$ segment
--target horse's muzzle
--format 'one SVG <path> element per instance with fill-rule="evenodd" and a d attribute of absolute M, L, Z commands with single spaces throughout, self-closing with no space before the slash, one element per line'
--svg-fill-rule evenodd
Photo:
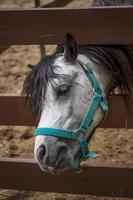
<path fill-rule="evenodd" d="M 50 169 L 61 170 L 65 170 L 63 169 L 69 168 L 71 167 L 71 163 L 72 159 L 68 150 L 67 146 L 64 142 L 57 140 L 52 137 L 50 137 L 51 139 L 49 144 L 48 140 L 47 142 L 40 145 L 37 150 L 37 159 L 39 164 L 41 168 L 42 169 L 46 171 Z"/>

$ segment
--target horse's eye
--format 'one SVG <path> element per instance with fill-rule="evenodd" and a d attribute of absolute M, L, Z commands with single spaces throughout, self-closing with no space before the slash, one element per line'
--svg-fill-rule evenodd
<path fill-rule="evenodd" d="M 56 89 L 56 93 L 58 96 L 66 94 L 69 90 L 70 89 L 70 85 L 62 85 L 57 88 L 59 89 Z"/>

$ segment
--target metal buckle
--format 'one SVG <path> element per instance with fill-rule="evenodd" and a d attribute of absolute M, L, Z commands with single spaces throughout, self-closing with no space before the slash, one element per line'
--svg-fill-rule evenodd
<path fill-rule="evenodd" d="M 95 88 L 93 88 L 93 93 L 96 94 Z"/>
<path fill-rule="evenodd" d="M 74 133 L 76 134 L 78 141 L 80 139 L 84 139 L 85 137 L 85 133 L 83 132 L 79 129 L 75 130 Z"/>
<path fill-rule="evenodd" d="M 98 95 L 102 97 L 103 95 L 103 93 L 99 93 L 95 91 L 95 88 L 93 88 L 93 91 L 94 95 Z"/>

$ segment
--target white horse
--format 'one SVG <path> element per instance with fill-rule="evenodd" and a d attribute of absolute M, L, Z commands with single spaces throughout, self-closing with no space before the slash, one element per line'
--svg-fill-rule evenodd
<path fill-rule="evenodd" d="M 31 101 L 31 103 L 33 110 L 38 117 L 38 125 L 35 131 L 36 138 L 34 151 L 35 157 L 42 170 L 63 170 L 69 168 L 77 168 L 80 166 L 80 162 L 88 157 L 96 157 L 95 153 L 89 151 L 87 145 L 95 129 L 104 119 L 107 113 L 107 102 L 106 98 L 115 87 L 119 87 L 123 93 L 132 95 L 133 89 L 133 62 L 131 50 L 127 45 L 102 45 L 98 46 L 92 45 L 81 46 L 77 47 L 75 38 L 71 35 L 67 34 L 65 45 L 57 48 L 57 50 L 53 55 L 46 58 L 42 58 L 39 63 L 34 67 L 28 75 L 24 83 L 24 92 Z"/>

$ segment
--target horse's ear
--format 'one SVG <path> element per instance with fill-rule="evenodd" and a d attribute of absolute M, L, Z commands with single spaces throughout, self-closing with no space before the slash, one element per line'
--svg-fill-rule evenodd
<path fill-rule="evenodd" d="M 75 39 L 71 34 L 67 34 L 66 37 L 66 41 L 64 51 L 64 57 L 66 62 L 72 62 L 72 63 L 76 60 L 78 52 L 77 48 L 77 44 Z"/>

